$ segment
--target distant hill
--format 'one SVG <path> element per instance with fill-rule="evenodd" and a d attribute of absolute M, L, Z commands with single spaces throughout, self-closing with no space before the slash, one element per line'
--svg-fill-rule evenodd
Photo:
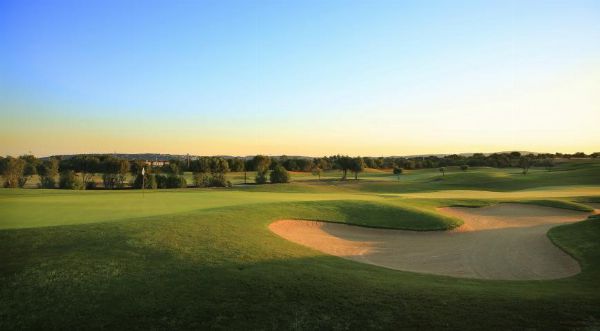
<path fill-rule="evenodd" d="M 209 156 L 209 155 L 199 155 L 177 154 L 147 153 L 83 153 L 81 154 L 74 154 L 56 155 L 39 158 L 42 159 L 47 159 L 51 157 L 60 157 L 64 159 L 67 159 L 77 155 L 112 155 L 116 157 L 131 160 L 160 160 L 179 159 L 186 160 L 188 157 L 193 160 L 203 156 Z M 450 153 L 446 154 L 423 154 L 411 155 L 387 156 L 388 157 L 406 158 L 423 157 L 427 157 L 431 156 L 442 157 L 455 154 L 467 157 L 471 156 L 475 153 Z M 216 157 L 221 157 L 226 159 L 235 158 L 251 159 L 255 155 L 245 156 L 217 155 L 210 155 Z M 312 156 L 292 155 L 269 155 L 272 157 L 280 157 L 284 156 L 290 158 L 312 159 Z M 532 154 L 537 155 L 537 152 L 521 151 L 517 151 L 523 155 Z M 502 152 L 495 152 L 498 153 L 509 153 L 513 151 L 504 151 Z M 487 156 L 495 153 L 481 153 Z M 369 156 L 372 157 L 379 157 L 377 156 Z"/>
<path fill-rule="evenodd" d="M 443 157 L 450 155 L 456 155 L 454 154 L 461 156 L 469 157 L 477 153 L 449 153 L 445 154 L 422 154 L 414 155 L 394 156 L 391 157 L 404 157 L 408 158 L 419 157 L 426 157 L 430 156 Z M 479 153 L 488 156 L 492 154 L 497 154 L 510 153 L 515 151 L 501 151 L 502 152 Z M 531 154 L 535 155 L 540 154 L 536 152 L 524 151 L 516 151 L 523 155 L 526 155 Z"/>

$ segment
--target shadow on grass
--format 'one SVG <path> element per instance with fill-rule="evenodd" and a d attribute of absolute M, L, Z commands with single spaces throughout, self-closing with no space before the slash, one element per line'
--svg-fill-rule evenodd
<path fill-rule="evenodd" d="M 402 328 L 451 329 L 511 328 L 524 327 L 541 329 L 586 327 L 600 319 L 597 308 L 600 301 L 595 278 L 540 282 L 513 282 L 469 280 L 393 271 L 322 255 L 284 240 L 269 232 L 266 226 L 274 219 L 294 216 L 329 215 L 321 210 L 324 205 L 298 204 L 265 205 L 258 211 L 248 207 L 241 207 L 123 222 L 0 231 L 0 330 L 25 329 L 272 329 L 395 329 Z"/>

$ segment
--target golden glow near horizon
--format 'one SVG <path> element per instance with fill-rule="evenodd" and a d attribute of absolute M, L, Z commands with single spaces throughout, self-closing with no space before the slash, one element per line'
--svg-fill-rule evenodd
<path fill-rule="evenodd" d="M 205 21 L 223 29 L 207 30 L 197 27 L 197 17 L 188 16 L 190 4 L 165 8 L 188 24 L 163 26 L 161 32 L 166 51 L 156 53 L 152 20 L 142 20 L 138 34 L 121 33 L 129 28 L 131 17 L 116 11 L 114 30 L 101 28 L 93 41 L 83 31 L 97 25 L 93 11 L 82 10 L 80 23 L 59 19 L 77 8 L 57 8 L 41 20 L 31 8 L 15 8 L 7 24 L 11 29 L 4 52 L 0 52 L 0 155 L 18 155 L 31 152 L 39 156 L 80 153 L 157 153 L 207 155 L 298 155 L 317 156 L 337 154 L 377 156 L 522 150 L 537 152 L 600 152 L 600 9 L 594 4 L 574 1 L 557 4 L 508 2 L 456 5 L 452 2 L 439 2 L 428 5 L 391 3 L 367 6 L 351 3 L 343 10 L 332 4 L 286 4 L 272 17 L 267 3 L 256 4 L 260 22 L 253 16 L 237 16 L 236 25 L 224 28 L 214 12 L 230 14 L 230 8 L 217 6 L 203 13 Z M 302 6 L 328 6 L 327 17 L 307 30 L 304 23 L 314 18 Z M 141 15 L 152 18 L 161 13 L 141 8 Z"/>
<path fill-rule="evenodd" d="M 294 113 L 260 119 L 261 125 L 243 123 L 245 119 L 229 124 L 230 118 L 212 121 L 209 126 L 196 117 L 164 116 L 160 119 L 127 117 L 119 119 L 82 116 L 76 111 L 50 112 L 36 116 L 29 116 L 39 111 L 35 106 L 11 106 L 12 116 L 3 122 L 0 137 L 2 154 L 20 155 L 30 151 L 37 155 L 84 153 L 159 153 L 205 155 L 251 155 L 255 154 L 320 156 L 340 153 L 345 154 L 370 156 L 438 153 L 491 152 L 514 150 L 541 152 L 596 152 L 600 151 L 600 75 L 599 66 L 586 66 L 551 77 L 544 77 L 542 83 L 533 79 L 501 89 L 470 86 L 479 89 L 470 94 L 460 96 L 449 93 L 432 93 L 433 98 L 424 97 L 409 104 L 395 103 L 393 99 L 386 104 L 348 110 L 339 119 L 324 112 L 320 115 Z"/>

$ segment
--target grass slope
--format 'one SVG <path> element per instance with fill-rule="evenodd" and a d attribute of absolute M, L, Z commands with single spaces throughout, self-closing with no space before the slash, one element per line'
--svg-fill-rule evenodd
<path fill-rule="evenodd" d="M 556 244 L 580 260 L 583 270 L 581 274 L 566 279 L 547 281 L 491 281 L 455 278 L 395 271 L 333 257 L 287 241 L 270 232 L 267 227 L 272 221 L 291 218 L 325 220 L 367 226 L 422 230 L 453 228 L 461 221 L 436 214 L 435 208 L 442 206 L 480 206 L 507 201 L 539 204 L 579 210 L 585 203 L 597 202 L 600 195 L 597 163 L 559 165 L 555 171 L 535 171 L 526 176 L 513 174 L 514 169 L 474 169 L 462 174 L 451 168 L 441 181 L 436 169 L 412 171 L 402 176 L 400 182 L 382 172 L 369 172 L 365 181 L 345 183 L 307 178 L 293 184 L 240 187 L 228 190 L 175 190 L 147 192 L 143 198 L 137 191 L 106 191 L 80 192 L 53 190 L 0 190 L 0 330 L 35 329 L 228 329 L 468 329 L 591 329 L 600 327 L 600 219 L 552 228 L 548 235 Z"/>
<path fill-rule="evenodd" d="M 569 279 L 545 282 L 518 282 L 470 280 L 393 271 L 328 256 L 281 239 L 266 229 L 270 222 L 282 218 L 317 218 L 340 217 L 340 221 L 350 222 L 358 214 L 374 225 L 379 221 L 368 203 L 360 204 L 350 212 L 337 202 L 304 203 L 300 202 L 226 207 L 128 221 L 0 231 L 0 258 L 3 262 L 0 271 L 0 330 L 31 328 L 58 329 L 199 329 L 377 329 L 420 328 L 502 329 L 524 327 L 540 329 L 569 328 L 590 326 L 600 319 L 597 260 L 585 253 L 581 257 L 589 267 L 579 276 Z M 589 241 L 598 238 L 587 229 L 574 227 L 571 234 Z"/>

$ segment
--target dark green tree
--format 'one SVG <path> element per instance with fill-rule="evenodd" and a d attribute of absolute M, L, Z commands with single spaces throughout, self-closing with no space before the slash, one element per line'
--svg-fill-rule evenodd
<path fill-rule="evenodd" d="M 73 170 L 64 170 L 60 172 L 59 184 L 59 188 L 63 189 L 80 190 L 85 188 L 85 187 L 82 181 Z"/>
<path fill-rule="evenodd" d="M 270 177 L 270 182 L 273 183 L 288 183 L 290 179 L 290 176 L 287 170 L 282 166 L 278 166 L 271 172 Z"/>
<path fill-rule="evenodd" d="M 256 155 L 253 159 L 253 163 L 255 168 L 257 172 L 257 174 L 255 178 L 255 182 L 258 184 L 265 184 L 267 181 L 267 176 L 269 168 L 271 161 L 270 157 L 262 155 Z"/>
<path fill-rule="evenodd" d="M 9 156 L 2 159 L 1 173 L 3 177 L 4 181 L 4 187 L 11 188 L 15 188 L 20 187 L 20 184 L 24 175 L 26 164 L 25 160 Z"/>
<path fill-rule="evenodd" d="M 45 160 L 38 165 L 37 171 L 40 178 L 40 184 L 39 184 L 41 188 L 56 188 L 56 177 L 58 176 L 59 168 L 59 160 L 56 158 L 49 158 L 51 159 Z"/>
<path fill-rule="evenodd" d="M 365 164 L 362 158 L 363 157 L 356 157 L 352 159 L 352 161 L 350 169 L 354 174 L 355 180 L 358 180 L 358 173 L 362 172 L 364 170 L 365 166 Z"/>
<path fill-rule="evenodd" d="M 400 176 L 403 172 L 403 169 L 400 167 L 397 166 L 393 168 L 393 174 L 397 175 L 398 182 L 400 180 Z"/>

